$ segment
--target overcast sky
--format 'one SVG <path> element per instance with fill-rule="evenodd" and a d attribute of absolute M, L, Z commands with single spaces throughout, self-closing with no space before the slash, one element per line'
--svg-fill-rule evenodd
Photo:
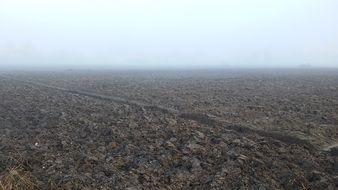
<path fill-rule="evenodd" d="M 338 0 L 178 0 L 44 0 L 0 0 L 0 66 L 9 65 L 23 67 L 28 65 L 80 67 L 121 66 L 134 68 L 189 67 L 197 68 L 206 67 L 292 67 L 304 64 L 323 67 L 338 67 Z"/>

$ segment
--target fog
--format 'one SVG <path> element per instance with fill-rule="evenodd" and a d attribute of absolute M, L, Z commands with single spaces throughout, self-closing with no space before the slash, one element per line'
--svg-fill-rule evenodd
<path fill-rule="evenodd" d="M 223 68 L 262 67 L 266 68 L 283 67 L 338 67 L 338 0 L 238 0 L 234 1 L 218 0 L 170 0 L 116 0 L 112 1 L 104 0 L 97 1 L 81 0 L 0 0 L 0 69 L 58 68 L 130 68 L 135 69 L 150 68 Z"/>

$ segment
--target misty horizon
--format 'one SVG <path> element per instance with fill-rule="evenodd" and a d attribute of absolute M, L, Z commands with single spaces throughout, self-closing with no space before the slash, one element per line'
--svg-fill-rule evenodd
<path fill-rule="evenodd" d="M 243 0 L 234 2 L 213 0 L 209 2 L 199 1 L 161 1 L 147 0 L 101 1 L 97 2 L 73 0 L 69 1 L 14 0 L 0 2 L 0 69 L 202 69 L 247 68 L 338 68 L 338 11 L 338 2 L 333 0 L 315 1 L 277 1 L 257 0 L 253 1 Z"/>

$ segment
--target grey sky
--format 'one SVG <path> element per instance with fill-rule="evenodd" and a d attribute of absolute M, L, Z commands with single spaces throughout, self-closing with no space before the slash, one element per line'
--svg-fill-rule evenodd
<path fill-rule="evenodd" d="M 235 0 L 231 1 L 221 0 L 104 0 L 93 1 L 79 0 L 0 0 L 0 64 L 21 67 L 32 64 L 43 66 L 59 65 L 72 66 L 100 66 L 158 67 L 220 67 L 224 66 L 255 67 L 265 67 L 296 66 L 302 64 L 310 64 L 323 67 L 338 67 L 338 0 Z"/>

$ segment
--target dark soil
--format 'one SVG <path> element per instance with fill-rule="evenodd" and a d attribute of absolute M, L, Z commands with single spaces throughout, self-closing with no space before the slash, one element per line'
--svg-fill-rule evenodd
<path fill-rule="evenodd" d="M 45 189 L 209 189 L 338 189 L 338 71 L 312 70 L 254 71 L 247 71 L 131 72 L 32 72 L 0 73 L 0 175 L 20 162 L 25 171 L 30 172 L 35 179 L 38 188 Z"/>

